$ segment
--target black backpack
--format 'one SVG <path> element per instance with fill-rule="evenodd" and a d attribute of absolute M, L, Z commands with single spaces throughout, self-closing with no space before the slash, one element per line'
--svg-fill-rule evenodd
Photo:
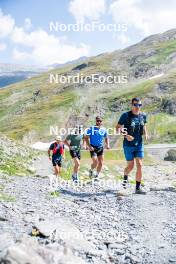
<path fill-rule="evenodd" d="M 131 122 L 133 117 L 133 115 L 132 111 L 128 111 L 130 112 L 127 112 L 128 117 L 127 118 L 127 131 L 129 135 L 133 136 L 134 132 L 134 128 L 136 127 L 131 126 Z M 143 114 L 140 113 L 139 116 L 139 134 L 142 136 L 144 132 L 144 121 Z"/>

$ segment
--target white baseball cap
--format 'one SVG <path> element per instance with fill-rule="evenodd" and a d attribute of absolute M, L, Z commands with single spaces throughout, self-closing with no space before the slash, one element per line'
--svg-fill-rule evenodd
<path fill-rule="evenodd" d="M 60 141 L 61 141 L 61 136 L 57 135 L 55 138 L 55 140 Z"/>

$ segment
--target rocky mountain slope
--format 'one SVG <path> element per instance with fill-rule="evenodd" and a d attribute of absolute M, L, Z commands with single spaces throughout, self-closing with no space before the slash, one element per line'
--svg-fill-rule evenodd
<path fill-rule="evenodd" d="M 173 125 L 176 120 L 176 72 L 175 68 L 176 62 L 176 30 L 174 29 L 164 33 L 148 37 L 139 43 L 123 50 L 120 50 L 85 59 L 81 64 L 68 65 L 63 68 L 55 69 L 41 75 L 17 84 L 11 85 L 0 91 L 0 97 L 1 101 L 0 110 L 0 120 L 1 124 L 0 131 L 10 137 L 30 142 L 50 140 L 50 126 L 56 126 L 61 127 L 70 126 L 80 123 L 86 126 L 90 125 L 94 119 L 94 115 L 101 114 L 104 118 L 104 125 L 113 127 L 122 111 L 128 110 L 131 97 L 135 96 L 139 96 L 143 99 L 144 109 L 149 115 L 149 124 L 152 143 L 159 142 L 175 142 L 176 138 L 176 129 Z M 68 76 L 69 75 L 82 74 L 84 77 L 95 73 L 99 76 L 118 75 L 127 75 L 128 81 L 126 84 L 101 84 L 97 82 L 88 84 L 84 82 L 81 84 L 65 83 L 49 83 L 49 73 Z M 112 138 L 112 146 L 116 145 L 116 138 Z"/>
<path fill-rule="evenodd" d="M 35 173 L 35 169 L 32 166 L 32 162 L 39 154 L 39 152 L 34 150 L 27 146 L 13 140 L 9 139 L 6 137 L 1 135 L 0 138 L 0 179 L 2 175 L 4 178 L 6 174 L 7 175 L 16 175 L 23 176 L 27 174 L 29 175 Z"/>

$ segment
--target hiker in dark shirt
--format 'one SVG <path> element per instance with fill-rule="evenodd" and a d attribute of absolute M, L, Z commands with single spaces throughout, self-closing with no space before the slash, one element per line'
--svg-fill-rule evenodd
<path fill-rule="evenodd" d="M 136 174 L 136 193 L 141 194 L 145 194 L 145 191 L 141 189 L 142 169 L 142 163 L 144 156 L 143 134 L 144 136 L 145 134 L 145 138 L 148 139 L 147 126 L 146 128 L 147 119 L 146 114 L 141 112 L 141 110 L 140 110 L 142 106 L 141 100 L 138 98 L 133 98 L 132 101 L 132 106 L 131 111 L 123 113 L 120 118 L 116 127 L 118 131 L 122 129 L 122 127 L 127 129 L 127 134 L 124 138 L 123 144 L 124 154 L 127 161 L 127 166 L 124 171 L 124 176 L 123 185 L 125 189 L 128 181 L 128 176 L 129 174 L 132 170 L 134 166 L 134 159 L 136 162 L 137 171 Z"/>
<path fill-rule="evenodd" d="M 62 162 L 64 155 L 64 144 L 63 144 L 60 136 L 56 136 L 55 140 L 56 140 L 55 142 L 51 144 L 48 150 L 49 159 L 51 160 L 51 151 L 52 153 L 52 163 L 55 170 L 55 174 L 56 176 L 60 176 L 61 170 Z"/>
<path fill-rule="evenodd" d="M 84 137 L 81 133 L 81 128 L 80 126 L 76 126 L 72 133 L 68 134 L 64 142 L 69 148 L 70 154 L 73 160 L 74 164 L 73 172 L 72 176 L 72 180 L 75 182 L 78 182 L 79 180 L 78 172 L 79 172 L 81 156 L 81 144 L 84 143 Z"/>

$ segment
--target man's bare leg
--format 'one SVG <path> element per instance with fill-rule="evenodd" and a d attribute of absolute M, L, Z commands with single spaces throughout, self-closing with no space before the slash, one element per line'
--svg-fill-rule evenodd
<path fill-rule="evenodd" d="M 61 176 L 61 167 L 57 165 L 55 166 L 54 166 L 56 178 L 56 184 L 58 187 L 59 180 Z"/>
<path fill-rule="evenodd" d="M 98 162 L 97 156 L 93 156 L 92 158 L 91 169 L 89 171 L 89 176 L 92 177 L 93 175 L 93 170 L 97 168 Z"/>
<path fill-rule="evenodd" d="M 78 174 L 78 173 L 80 166 L 80 160 L 77 158 L 73 158 L 74 165 L 73 172 L 74 174 Z"/>
<path fill-rule="evenodd" d="M 130 160 L 132 161 L 127 161 L 127 165 L 125 169 L 124 170 L 124 177 L 123 182 L 123 186 L 125 189 L 128 181 L 128 177 L 129 173 L 133 170 L 134 166 L 134 160 Z"/>
<path fill-rule="evenodd" d="M 141 158 L 136 158 L 136 169 L 137 167 L 136 176 L 136 189 L 139 189 L 140 187 L 141 182 L 142 178 L 142 164 L 143 162 Z"/>
<path fill-rule="evenodd" d="M 104 155 L 99 156 L 97 157 L 98 161 L 97 168 L 97 175 L 95 176 L 98 176 L 102 169 L 104 159 Z"/>
<path fill-rule="evenodd" d="M 80 166 L 80 160 L 76 157 L 74 158 L 73 159 L 74 164 L 72 178 L 74 182 L 77 182 L 78 180 L 78 173 Z"/>

